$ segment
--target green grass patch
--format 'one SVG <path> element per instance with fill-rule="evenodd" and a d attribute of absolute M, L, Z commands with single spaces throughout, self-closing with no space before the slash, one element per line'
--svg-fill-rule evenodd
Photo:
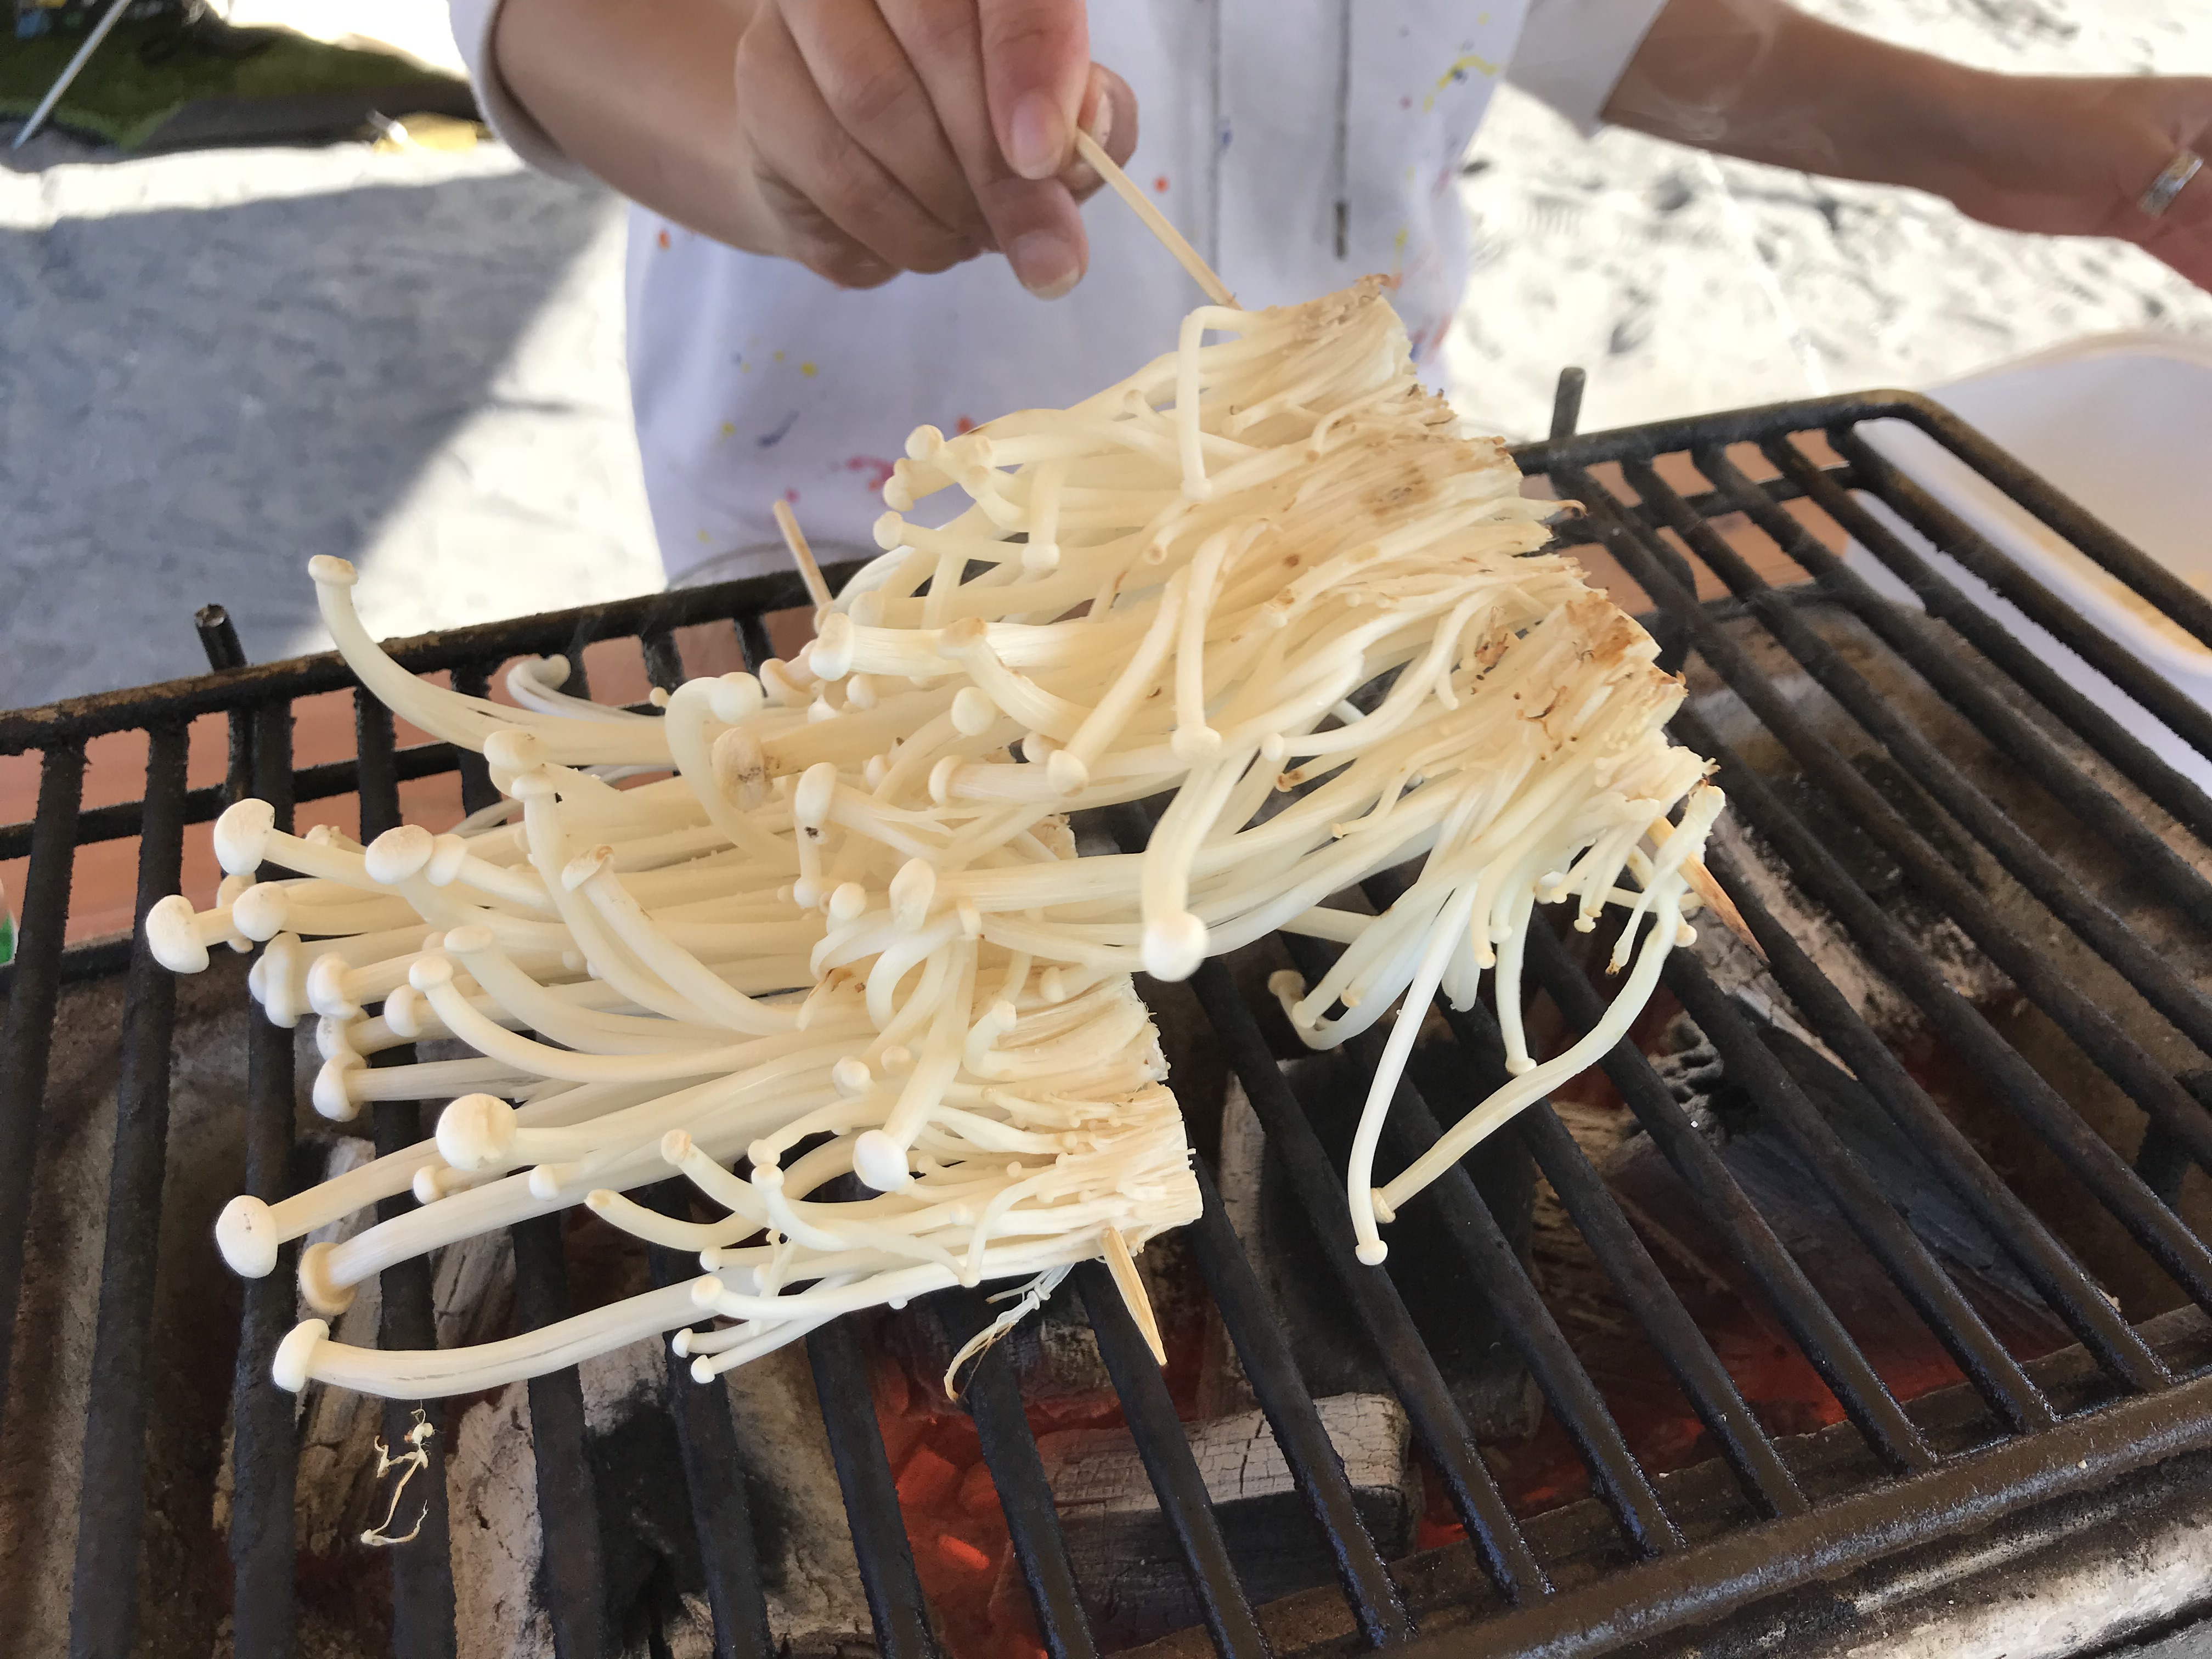
<path fill-rule="evenodd" d="M 132 149 L 140 147 L 182 107 L 193 103 L 331 93 L 421 83 L 450 88 L 453 79 L 392 53 L 326 45 L 281 29 L 234 28 L 210 22 L 185 28 L 173 16 L 123 21 L 103 43 L 54 111 L 52 123 Z M 82 31 L 57 32 L 33 40 L 0 40 L 0 118 L 26 118 L 82 42 Z"/>

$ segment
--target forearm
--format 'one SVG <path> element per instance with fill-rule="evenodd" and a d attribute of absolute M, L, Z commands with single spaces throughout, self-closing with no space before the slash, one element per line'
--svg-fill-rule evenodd
<path fill-rule="evenodd" d="M 677 222 L 736 247 L 774 252 L 774 232 L 750 167 L 738 115 L 734 70 L 738 43 L 756 0 L 503 0 L 492 40 L 492 64 L 507 90 L 571 159 L 626 196 Z"/>
<path fill-rule="evenodd" d="M 1778 0 L 1672 0 L 1653 27 L 1605 107 L 1607 121 L 1729 155 L 1838 177 L 1913 186 L 1955 198 L 1985 172 L 1984 160 L 2014 118 L 2008 89 L 2017 82 L 1856 33 L 1806 15 Z"/>
<path fill-rule="evenodd" d="M 1978 71 L 1854 33 L 1808 17 L 1778 0 L 1670 0 L 1607 103 L 1606 119 L 1657 136 L 1729 155 L 1842 178 L 1911 186 L 1946 198 L 1971 216 L 2005 228 L 2047 234 L 2105 235 L 2138 243 L 2200 284 L 2212 286 L 2212 186 L 2193 185 L 2158 217 L 2137 206 L 2145 190 L 2178 152 L 2212 138 L 2212 79 L 2176 76 L 2023 76 Z"/>

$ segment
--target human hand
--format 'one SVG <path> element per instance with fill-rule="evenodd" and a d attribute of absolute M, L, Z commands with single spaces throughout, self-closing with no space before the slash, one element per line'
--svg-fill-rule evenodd
<path fill-rule="evenodd" d="M 1964 118 L 1983 126 L 1973 143 L 1978 162 L 1948 194 L 1970 216 L 2002 228 L 2041 234 L 2109 236 L 2142 246 L 2200 287 L 2212 289 L 2212 166 L 2181 190 L 2163 215 L 2154 217 L 2138 205 L 2145 191 L 2181 149 L 2212 152 L 2212 77 L 2056 77 L 1984 76 L 1982 97 L 1971 100 Z"/>
<path fill-rule="evenodd" d="M 1082 0 L 760 0 L 738 40 L 734 69 L 738 118 L 748 158 L 740 185 L 757 194 L 744 216 L 760 252 L 788 257 L 846 288 L 877 287 L 901 270 L 938 272 L 986 250 L 1002 252 L 1025 287 L 1045 298 L 1065 293 L 1085 272 L 1088 247 L 1077 204 L 1102 182 L 1073 153 L 1073 128 L 1079 122 L 1121 163 L 1134 150 L 1135 98 L 1120 77 L 1091 62 Z"/>

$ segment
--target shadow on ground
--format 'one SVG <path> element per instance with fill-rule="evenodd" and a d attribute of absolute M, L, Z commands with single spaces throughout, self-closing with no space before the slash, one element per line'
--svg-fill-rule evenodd
<path fill-rule="evenodd" d="M 191 612 L 210 600 L 230 608 L 251 658 L 276 654 L 313 617 L 313 588 L 298 574 L 313 554 L 353 555 L 487 391 L 534 316 L 605 221 L 605 197 L 538 175 L 517 173 L 200 209 L 64 219 L 40 231 L 0 234 L 0 708 L 201 672 Z"/>

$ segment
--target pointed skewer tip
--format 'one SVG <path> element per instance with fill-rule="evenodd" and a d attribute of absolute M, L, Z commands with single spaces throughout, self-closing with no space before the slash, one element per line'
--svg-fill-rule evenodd
<path fill-rule="evenodd" d="M 1165 1369 L 1168 1359 L 1156 1317 L 1126 1240 L 1119 1228 L 1109 1226 L 1101 1230 L 1104 1259 L 1117 1287 L 1158 1364 Z"/>

